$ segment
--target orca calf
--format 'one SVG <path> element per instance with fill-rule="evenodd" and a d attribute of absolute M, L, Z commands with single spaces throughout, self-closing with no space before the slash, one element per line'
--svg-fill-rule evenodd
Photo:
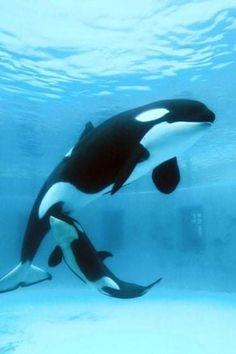
<path fill-rule="evenodd" d="M 146 287 L 122 281 L 115 276 L 104 264 L 105 259 L 112 256 L 111 252 L 103 251 L 97 252 L 96 250 L 86 235 L 80 224 L 75 220 L 67 216 L 63 218 L 64 220 L 54 216 L 50 216 L 50 223 L 52 231 L 56 241 L 57 246 L 49 257 L 49 266 L 53 267 L 59 264 L 63 258 L 71 270 L 84 282 L 93 285 L 102 293 L 111 297 L 124 298 L 133 298 L 142 296 L 161 280 L 160 278 Z"/>
<path fill-rule="evenodd" d="M 175 99 L 159 101 L 126 111 L 112 117 L 95 127 L 89 122 L 86 126 L 76 145 L 70 150 L 48 178 L 42 187 L 33 205 L 25 232 L 20 261 L 17 267 L 0 279 L 0 292 L 10 291 L 21 286 L 27 286 L 51 278 L 50 274 L 32 265 L 32 261 L 44 237 L 50 229 L 50 212 L 55 205 L 61 203 L 65 215 L 76 216 L 79 209 L 96 198 L 106 193 L 115 194 L 122 186 L 138 179 L 147 173 L 152 171 L 152 179 L 158 190 L 163 193 L 170 193 L 175 190 L 180 180 L 180 174 L 176 157 L 194 144 L 211 125 L 214 121 L 215 115 L 201 102 L 183 99 Z"/>

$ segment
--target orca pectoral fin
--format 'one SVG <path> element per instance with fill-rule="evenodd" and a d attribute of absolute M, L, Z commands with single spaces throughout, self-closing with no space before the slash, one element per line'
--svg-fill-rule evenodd
<path fill-rule="evenodd" d="M 112 195 L 117 192 L 128 178 L 138 163 L 148 159 L 149 155 L 150 155 L 148 151 L 143 145 L 139 144 L 134 150 L 128 159 L 119 172 L 114 182 L 114 184 L 111 191 L 111 195 Z"/>
<path fill-rule="evenodd" d="M 103 262 L 106 258 L 114 256 L 113 255 L 113 254 L 107 251 L 101 251 L 97 252 L 98 254 L 98 255 Z"/>
<path fill-rule="evenodd" d="M 24 287 L 41 282 L 45 280 L 49 280 L 53 277 L 47 272 L 26 262 L 27 263 L 20 263 L 19 265 L 6 275 L 0 279 L 0 293 L 6 292 L 9 291 L 14 290 L 21 286 Z"/>
<path fill-rule="evenodd" d="M 63 256 L 63 254 L 61 248 L 58 246 L 57 245 L 51 254 L 48 260 L 48 264 L 50 267 L 54 267 L 61 263 Z"/>
<path fill-rule="evenodd" d="M 159 165 L 153 170 L 152 174 L 152 178 L 155 185 L 158 190 L 163 193 L 168 194 L 174 191 L 179 183 L 180 181 L 180 173 L 178 165 L 177 158 L 175 157 L 171 159 L 166 161 Z"/>

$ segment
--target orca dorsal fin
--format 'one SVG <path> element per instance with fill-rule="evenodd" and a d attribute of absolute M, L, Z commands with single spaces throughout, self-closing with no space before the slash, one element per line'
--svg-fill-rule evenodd
<path fill-rule="evenodd" d="M 134 150 L 132 152 L 130 156 L 125 163 L 121 169 L 116 177 L 111 191 L 111 195 L 112 195 L 117 192 L 128 178 L 138 163 L 148 159 L 150 155 L 148 151 L 142 144 L 138 144 Z"/>
<path fill-rule="evenodd" d="M 80 136 L 76 144 L 69 150 L 65 156 L 65 158 L 69 158 L 77 152 L 78 148 L 79 148 L 82 141 L 93 129 L 95 129 L 92 123 L 90 122 L 88 122 L 85 126 L 85 127 Z"/>
<path fill-rule="evenodd" d="M 51 254 L 48 260 L 48 264 L 50 267 L 54 267 L 61 263 L 63 256 L 63 254 L 61 248 L 58 246 L 57 245 Z"/>
<path fill-rule="evenodd" d="M 77 142 L 81 142 L 82 139 L 91 132 L 94 128 L 93 124 L 89 121 L 85 126 L 85 127 L 79 138 L 79 141 Z"/>
<path fill-rule="evenodd" d="M 109 257 L 112 257 L 113 255 L 113 254 L 107 251 L 98 251 L 97 253 L 99 257 L 102 261 Z"/>
<path fill-rule="evenodd" d="M 166 161 L 159 165 L 153 170 L 152 175 L 152 179 L 156 187 L 159 191 L 163 193 L 168 194 L 174 191 L 179 183 L 180 181 L 180 173 L 178 165 L 177 158 L 175 157 Z"/>

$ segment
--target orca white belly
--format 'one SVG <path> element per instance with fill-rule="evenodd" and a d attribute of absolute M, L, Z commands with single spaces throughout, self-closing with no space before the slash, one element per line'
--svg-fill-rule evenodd
<path fill-rule="evenodd" d="M 73 185 L 69 183 L 65 182 L 58 182 L 53 185 L 47 192 L 42 200 L 39 208 L 38 215 L 40 219 L 44 217 L 49 208 L 55 204 L 61 202 L 63 203 L 63 210 L 68 214 L 79 211 L 82 208 L 99 197 L 105 192 L 109 190 L 109 188 L 98 193 L 91 194 L 87 194 L 80 191 Z"/>

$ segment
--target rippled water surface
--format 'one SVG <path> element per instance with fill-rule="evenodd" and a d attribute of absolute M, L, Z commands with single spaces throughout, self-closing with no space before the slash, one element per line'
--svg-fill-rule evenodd
<path fill-rule="evenodd" d="M 27 95 L 29 99 L 66 99 L 89 95 L 100 96 L 108 96 L 121 91 L 148 91 L 154 89 L 159 78 L 174 77 L 188 70 L 191 82 L 206 80 L 206 70 L 214 72 L 234 64 L 235 46 L 235 0 L 217 1 L 146 1 L 142 3 L 121 1 L 116 6 L 113 2 L 103 0 L 102 2 L 91 1 L 83 2 L 70 1 L 57 3 L 45 1 L 9 1 L 1 4 L 1 57 L 2 79 L 1 86 L 4 91 Z"/>
<path fill-rule="evenodd" d="M 227 126 L 226 119 L 230 122 L 233 118 L 234 109 L 235 37 L 236 33 L 235 0 L 218 1 L 147 1 L 143 2 L 129 1 L 121 1 L 116 5 L 109 1 L 95 2 L 62 1 L 58 3 L 45 1 L 14 1 L 1 2 L 0 40 L 1 74 L 0 80 L 1 98 L 1 130 L 12 133 L 12 149 L 16 149 L 23 162 L 31 164 L 36 155 L 39 159 L 48 147 L 48 142 L 52 148 L 56 142 L 51 139 L 56 133 L 61 142 L 59 155 L 69 147 L 66 133 L 74 140 L 86 121 L 92 118 L 95 123 L 123 110 L 163 98 L 185 97 L 198 99 L 207 103 L 222 119 L 217 122 L 216 131 L 220 130 L 221 140 Z M 9 147 L 3 135 L 2 145 L 4 173 L 24 172 L 20 161 L 6 162 L 4 157 Z M 225 146 L 223 152 L 218 137 L 211 141 L 212 149 L 217 149 L 218 156 L 229 159 L 224 153 L 231 149 L 228 139 L 224 141 Z M 47 161 L 42 161 L 43 166 L 52 160 L 49 152 Z M 230 129 L 231 137 L 235 138 L 235 129 Z M 20 142 L 16 147 L 15 138 Z M 216 163 L 214 155 L 211 162 Z"/>

